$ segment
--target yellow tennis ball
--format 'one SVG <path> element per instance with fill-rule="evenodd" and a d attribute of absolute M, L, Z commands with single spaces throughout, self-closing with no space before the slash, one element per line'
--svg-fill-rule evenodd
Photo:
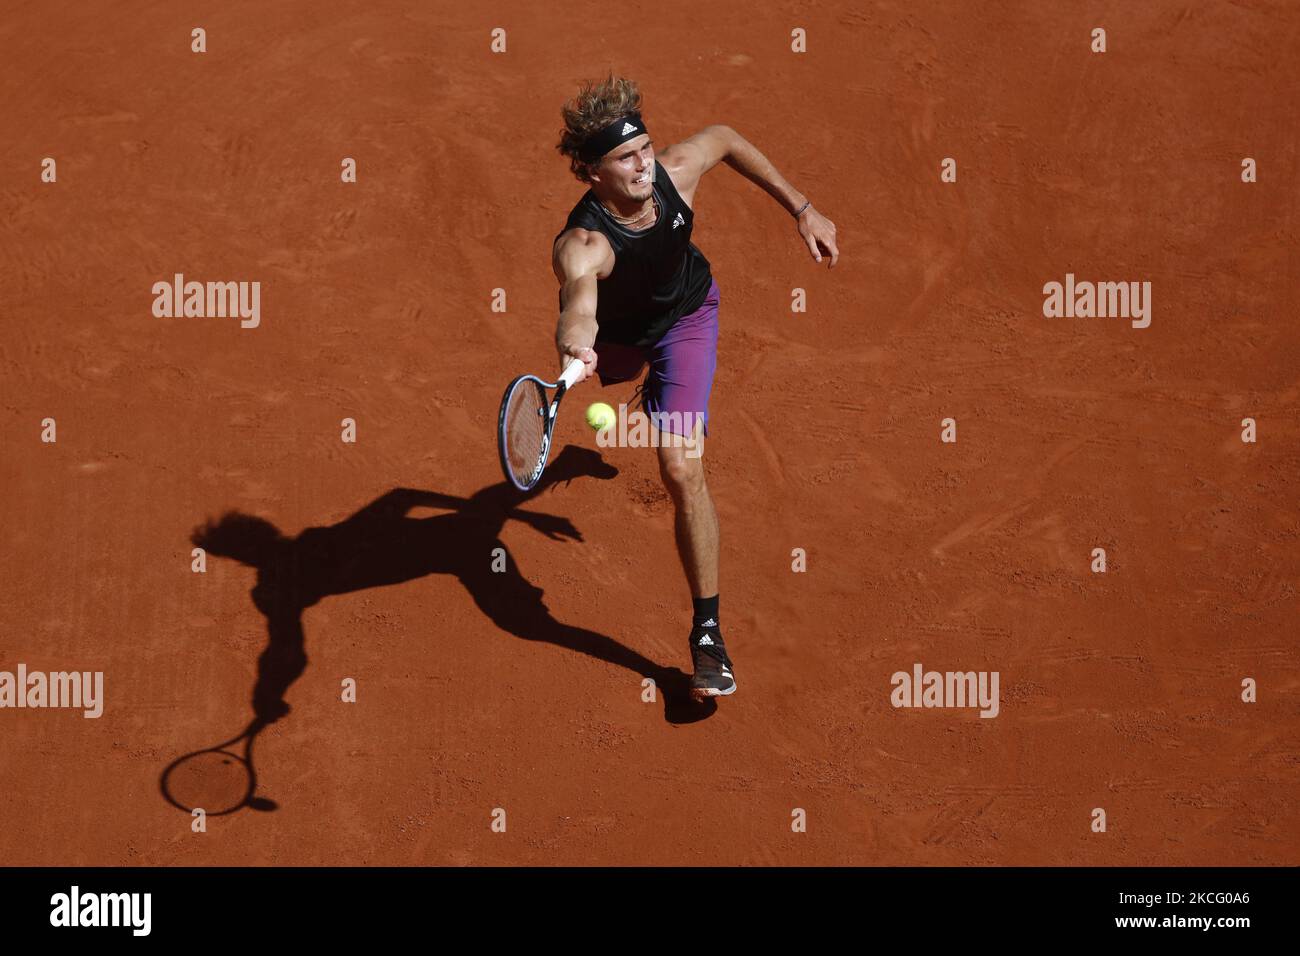
<path fill-rule="evenodd" d="M 589 426 L 597 431 L 614 425 L 616 421 L 616 413 L 609 404 L 597 402 L 590 405 L 586 411 L 586 420 Z"/>

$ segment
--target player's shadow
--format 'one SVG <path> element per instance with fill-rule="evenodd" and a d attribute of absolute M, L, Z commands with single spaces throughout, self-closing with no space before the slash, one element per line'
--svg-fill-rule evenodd
<path fill-rule="evenodd" d="M 679 669 L 660 665 L 607 635 L 558 621 L 542 601 L 543 591 L 529 583 L 500 537 L 506 522 L 519 521 L 557 541 L 583 541 L 580 532 L 568 519 L 519 507 L 555 484 L 586 478 L 611 479 L 618 473 L 594 451 L 569 445 L 551 462 L 539 487 L 523 494 L 505 482 L 486 487 L 467 498 L 410 488 L 394 488 L 336 525 L 309 528 L 290 539 L 265 519 L 233 511 L 195 530 L 191 541 L 211 554 L 233 558 L 259 571 L 251 598 L 267 620 L 268 643 L 260 658 L 252 702 L 256 720 L 267 725 L 289 712 L 283 694 L 307 666 L 302 612 L 327 596 L 406 582 L 433 574 L 454 574 L 495 628 L 522 639 L 547 643 L 601 660 L 654 681 L 668 722 L 687 723 L 706 718 L 717 709 L 713 701 L 695 702 L 689 694 L 689 677 Z M 418 507 L 445 511 L 428 517 L 411 517 L 408 512 Z M 643 694 L 641 680 L 629 685 L 628 693 Z"/>

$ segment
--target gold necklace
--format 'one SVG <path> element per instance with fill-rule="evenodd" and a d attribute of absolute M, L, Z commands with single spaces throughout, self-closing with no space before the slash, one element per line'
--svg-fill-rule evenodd
<path fill-rule="evenodd" d="M 611 210 L 602 201 L 602 205 L 613 219 L 622 225 L 631 225 L 644 219 L 649 212 L 657 212 L 657 203 L 654 196 L 651 196 L 650 209 L 641 213 L 637 216 L 632 218 L 625 218 L 619 216 Z"/>

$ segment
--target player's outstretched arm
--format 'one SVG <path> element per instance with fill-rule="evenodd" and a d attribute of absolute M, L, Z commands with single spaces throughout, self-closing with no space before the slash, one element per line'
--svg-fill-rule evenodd
<path fill-rule="evenodd" d="M 560 283 L 560 315 L 557 323 L 556 344 L 561 370 L 575 357 L 585 364 L 579 383 L 595 372 L 597 356 L 593 348 L 598 328 L 597 317 L 597 279 L 612 270 L 613 251 L 605 237 L 598 232 L 572 228 L 557 240 L 553 256 L 553 269 Z"/>
<path fill-rule="evenodd" d="M 838 261 L 835 225 L 811 205 L 807 198 L 787 181 L 759 149 L 728 125 L 711 125 L 685 140 L 670 147 L 658 158 L 670 173 L 677 190 L 690 204 L 700 178 L 719 162 L 724 162 L 769 193 L 792 215 L 797 216 L 799 233 L 815 261 L 821 262 L 824 254 L 831 255 L 830 267 Z"/>

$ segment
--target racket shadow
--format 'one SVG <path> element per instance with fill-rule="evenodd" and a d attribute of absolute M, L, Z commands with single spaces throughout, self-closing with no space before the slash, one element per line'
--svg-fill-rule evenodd
<path fill-rule="evenodd" d="M 190 541 L 213 555 L 231 558 L 258 570 L 252 600 L 267 622 L 268 642 L 259 659 L 252 699 L 252 736 L 290 711 L 283 695 L 308 665 L 302 611 L 328 596 L 393 585 L 435 574 L 456 575 L 478 608 L 496 627 L 520 639 L 546 643 L 595 658 L 655 681 L 667 722 L 681 724 L 705 719 L 716 711 L 715 702 L 696 703 L 689 694 L 689 676 L 678 668 L 661 665 L 607 635 L 558 621 L 543 602 L 543 591 L 528 582 L 500 535 L 509 522 L 520 522 L 557 541 L 582 541 L 581 532 L 566 518 L 522 507 L 553 485 L 581 479 L 610 480 L 619 473 L 594 450 L 567 445 L 553 460 L 538 487 L 522 493 L 503 480 L 466 497 L 409 488 L 395 488 L 335 525 L 309 528 L 292 538 L 283 535 L 271 522 L 235 511 L 195 529 Z M 498 547 L 506 555 L 504 572 L 493 572 L 491 556 Z M 436 508 L 445 512 L 429 517 L 409 517 L 415 507 Z"/>
<path fill-rule="evenodd" d="M 275 802 L 257 795 L 257 777 L 253 759 L 253 743 L 265 724 L 256 717 L 241 734 L 213 746 L 178 757 L 163 770 L 160 779 L 160 789 L 165 799 L 174 806 L 188 813 L 202 809 L 206 816 L 225 816 L 247 807 L 263 811 L 279 809 Z M 212 767 L 218 764 L 222 767 L 214 783 Z"/>

